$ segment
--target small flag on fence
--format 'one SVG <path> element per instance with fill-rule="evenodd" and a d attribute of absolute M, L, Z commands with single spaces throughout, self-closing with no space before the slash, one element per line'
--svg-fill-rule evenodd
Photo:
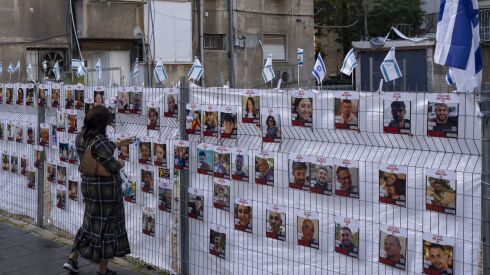
<path fill-rule="evenodd" d="M 478 0 L 454 0 L 452 1 L 441 1 L 439 19 L 437 26 L 436 43 L 434 58 L 435 63 L 449 67 L 451 74 L 449 77 L 456 86 L 458 91 L 463 92 L 470 91 L 480 86 L 482 77 L 482 58 L 480 44 L 478 9 Z"/>
<path fill-rule="evenodd" d="M 154 75 L 158 83 L 159 82 L 163 82 L 163 81 L 168 79 L 168 76 L 166 71 L 161 60 L 162 59 L 159 59 L 154 69 Z"/>
<path fill-rule="evenodd" d="M 195 60 L 189 72 L 188 73 L 188 78 L 191 79 L 195 79 L 193 80 L 199 81 L 203 75 L 204 70 L 202 65 L 197 57 L 195 57 Z"/>
<path fill-rule="evenodd" d="M 262 76 L 264 80 L 266 83 L 270 81 L 275 78 L 275 74 L 272 67 L 272 54 L 269 54 L 265 65 L 262 72 Z"/>
<path fill-rule="evenodd" d="M 26 72 L 28 77 L 28 79 L 32 80 L 32 65 L 33 64 L 29 63 L 26 68 Z"/>
<path fill-rule="evenodd" d="M 48 64 L 46 60 L 43 60 L 42 65 L 43 70 L 46 71 L 47 71 L 48 67 Z"/>
<path fill-rule="evenodd" d="M 86 75 L 87 72 L 85 67 L 84 66 L 84 60 L 80 60 L 79 65 L 78 63 L 77 73 L 78 77 L 80 77 Z"/>
<path fill-rule="evenodd" d="M 99 80 L 101 79 L 102 71 L 101 64 L 101 60 L 99 57 L 96 63 L 95 69 L 98 75 Z"/>
<path fill-rule="evenodd" d="M 18 70 L 20 71 L 20 61 L 17 61 L 16 68 L 15 66 L 15 71 L 19 71 Z"/>
<path fill-rule="evenodd" d="M 4 63 L 0 62 L 0 76 L 4 75 L 3 74 L 3 64 Z"/>
<path fill-rule="evenodd" d="M 345 57 L 341 70 L 341 72 L 345 74 L 350 76 L 355 68 L 358 66 L 355 55 L 354 48 L 352 48 L 347 54 Z"/>
<path fill-rule="evenodd" d="M 304 50 L 300 48 L 298 48 L 297 55 L 298 53 L 297 63 L 298 61 L 298 66 L 302 66 L 304 62 Z"/>
<path fill-rule="evenodd" d="M 380 66 L 381 71 L 385 82 L 391 81 L 396 79 L 402 77 L 402 74 L 399 67 L 395 57 L 395 47 L 392 47 L 385 58 Z"/>
<path fill-rule="evenodd" d="M 57 81 L 61 80 L 61 73 L 58 61 L 56 61 L 55 66 L 54 64 L 53 70 L 55 74 L 55 78 Z"/>
<path fill-rule="evenodd" d="M 133 78 L 137 78 L 137 77 L 139 73 L 139 62 L 138 58 L 136 58 L 133 68 Z"/>
<path fill-rule="evenodd" d="M 8 67 L 8 71 L 11 75 L 12 74 L 15 72 L 15 68 L 11 62 Z"/>
<path fill-rule="evenodd" d="M 315 77 L 319 85 L 320 84 L 321 84 L 323 80 L 327 73 L 327 69 L 322 58 L 320 53 L 318 53 L 314 67 L 312 71 L 313 76 Z"/>
<path fill-rule="evenodd" d="M 455 84 L 453 78 L 453 69 L 451 68 L 449 68 L 448 72 L 445 77 L 446 81 L 446 82 L 448 85 L 452 85 Z"/>

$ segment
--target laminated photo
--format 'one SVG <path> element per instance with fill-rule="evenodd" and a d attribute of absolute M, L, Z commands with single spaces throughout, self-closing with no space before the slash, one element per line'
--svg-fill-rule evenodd
<path fill-rule="evenodd" d="M 35 147 L 34 145 L 34 157 L 35 161 L 34 163 L 34 167 L 40 169 L 38 168 L 43 168 L 44 162 L 44 150 L 42 146 L 40 146 L 36 145 Z"/>
<path fill-rule="evenodd" d="M 68 157 L 69 157 L 68 153 L 69 147 L 68 143 L 66 140 L 62 139 L 59 144 L 59 157 L 60 161 L 64 162 L 68 162 Z"/>
<path fill-rule="evenodd" d="M 84 96 L 84 86 L 82 85 L 76 85 L 75 88 L 75 108 L 81 110 L 85 109 L 84 108 L 85 99 Z"/>
<path fill-rule="evenodd" d="M 407 175 L 408 171 L 407 167 L 391 164 L 379 164 L 379 201 L 382 203 L 396 205 L 404 207 L 406 206 L 406 189 Z"/>
<path fill-rule="evenodd" d="M 204 199 L 203 190 L 201 190 L 193 188 L 189 188 L 188 191 L 189 192 L 188 197 L 188 217 L 194 219 L 203 220 L 204 216 Z"/>
<path fill-rule="evenodd" d="M 51 107 L 56 108 L 57 108 L 60 106 L 61 98 L 61 85 L 56 83 L 54 84 L 52 84 L 51 97 Z"/>
<path fill-rule="evenodd" d="M 297 226 L 296 224 L 297 230 L 297 243 L 298 245 L 312 248 L 316 249 L 320 249 L 320 245 L 319 234 L 320 230 L 319 225 L 319 220 L 318 213 L 305 210 L 298 210 L 297 213 Z"/>
<path fill-rule="evenodd" d="M 155 236 L 155 209 L 150 207 L 145 207 L 143 208 L 142 221 L 142 233 L 146 235 L 153 236 Z"/>
<path fill-rule="evenodd" d="M 5 96 L 5 102 L 7 105 L 11 105 L 13 103 L 14 89 L 14 85 L 11 83 L 7 83 L 9 84 L 5 84 L 6 91 Z"/>
<path fill-rule="evenodd" d="M 47 106 L 49 90 L 49 86 L 44 84 L 39 84 L 38 86 L 37 105 L 39 107 L 45 107 Z M 7 87 L 7 95 L 8 93 L 8 86 Z M 8 85 L 9 85 L 10 84 L 5 84 Z"/>
<path fill-rule="evenodd" d="M 259 184 L 264 185 L 274 186 L 274 156 L 272 152 L 261 151 L 256 153 L 255 158 L 255 183 Z"/>
<path fill-rule="evenodd" d="M 406 268 L 407 262 L 407 239 L 408 235 L 407 230 L 399 227 L 382 224 L 380 226 L 379 258 L 379 262 L 386 265 L 403 270 L 407 269 Z"/>
<path fill-rule="evenodd" d="M 11 157 L 10 158 L 10 164 L 11 172 L 13 173 L 17 173 L 18 171 L 18 155 L 17 157 L 16 153 L 12 153 Z"/>
<path fill-rule="evenodd" d="M 101 86 L 96 86 L 95 88 L 94 86 L 93 97 L 93 102 L 95 106 L 102 106 L 104 105 L 105 97 L 105 88 Z"/>
<path fill-rule="evenodd" d="M 230 149 L 226 147 L 222 146 L 215 146 L 214 149 L 214 170 L 213 168 L 214 174 L 213 172 L 214 177 L 221 178 L 230 179 L 231 153 Z"/>
<path fill-rule="evenodd" d="M 31 145 L 35 143 L 35 128 L 33 123 L 31 122 L 30 121 L 27 125 L 27 132 L 26 143 Z M 4 137 L 0 137 L 1 140 Z M 3 123 L 0 124 L 1 125 L 3 126 Z"/>
<path fill-rule="evenodd" d="M 4 84 L 1 84 L 0 82 L 0 104 L 3 104 L 4 100 L 3 99 L 4 90 L 5 90 Z"/>
<path fill-rule="evenodd" d="M 226 258 L 226 233 L 224 232 L 224 228 L 221 226 L 215 225 L 210 228 L 210 233 L 209 250 L 209 254 L 224 259 Z"/>
<path fill-rule="evenodd" d="M 259 124 L 260 122 L 260 98 L 259 93 L 253 90 L 246 90 L 243 92 L 242 99 L 242 123 L 248 123 Z"/>
<path fill-rule="evenodd" d="M 57 185 L 56 188 L 56 207 L 62 209 L 66 209 L 66 187 L 61 185 Z"/>
<path fill-rule="evenodd" d="M 138 159 L 140 164 L 151 164 L 152 162 L 152 151 L 151 140 L 149 137 L 145 136 L 141 138 L 140 137 L 140 141 L 138 145 Z"/>
<path fill-rule="evenodd" d="M 230 209 L 230 181 L 225 179 L 218 178 L 214 178 L 213 183 L 214 183 L 213 190 L 213 204 L 214 208 L 220 209 L 222 210 L 229 211 Z"/>
<path fill-rule="evenodd" d="M 336 91 L 335 94 L 335 129 L 343 129 L 358 130 L 359 128 L 358 122 L 359 112 L 359 99 L 360 97 L 358 92 L 348 91 Z"/>
<path fill-rule="evenodd" d="M 147 113 L 148 119 L 147 126 L 147 130 L 159 130 L 160 128 L 160 109 L 155 102 L 150 102 L 149 104 L 148 102 Z"/>
<path fill-rule="evenodd" d="M 76 179 L 76 178 L 71 177 L 68 182 L 69 194 L 69 199 L 74 200 L 72 201 L 77 201 L 78 195 L 78 182 Z"/>
<path fill-rule="evenodd" d="M 36 171 L 33 169 L 29 169 L 27 172 L 26 179 L 27 177 L 27 187 L 31 189 L 35 189 L 36 187 Z"/>
<path fill-rule="evenodd" d="M 236 139 L 237 137 L 237 114 L 236 107 L 234 106 L 223 106 L 221 107 L 220 118 L 220 137 L 224 139 Z"/>
<path fill-rule="evenodd" d="M 16 102 L 17 105 L 24 105 L 25 94 L 26 86 L 25 84 L 17 84 Z"/>
<path fill-rule="evenodd" d="M 443 274 L 454 274 L 454 261 L 455 257 L 454 252 L 454 239 L 446 236 L 424 233 L 423 238 L 423 272 L 426 274 L 436 275 Z"/>
<path fill-rule="evenodd" d="M 354 258 L 358 258 L 359 254 L 359 239 L 360 233 L 359 228 L 358 221 L 350 218 L 337 216 L 335 218 L 335 251 L 338 253 L 349 256 Z"/>
<path fill-rule="evenodd" d="M 94 102 L 92 98 L 86 98 L 85 101 L 85 105 L 84 112 L 85 110 L 85 115 L 87 115 L 91 109 L 95 106 Z"/>
<path fill-rule="evenodd" d="M 109 123 L 109 126 L 113 126 L 113 128 L 116 124 L 116 98 L 112 97 L 110 99 L 105 101 L 105 105 L 110 113 L 111 119 Z"/>
<path fill-rule="evenodd" d="M 197 104 L 186 104 L 186 132 L 187 134 L 191 134 L 200 135 L 201 133 L 201 105 Z"/>
<path fill-rule="evenodd" d="M 159 178 L 170 179 L 170 169 L 162 167 L 158 167 L 158 174 Z M 176 171 L 178 171 L 177 169 Z"/>
<path fill-rule="evenodd" d="M 124 160 L 129 161 L 130 153 L 130 145 L 125 144 L 127 145 L 121 145 L 118 147 L 117 148 L 117 155 L 119 160 Z M 118 139 L 120 140 L 129 139 L 131 135 L 123 133 L 118 135 Z"/>
<path fill-rule="evenodd" d="M 164 93 L 166 96 L 166 100 L 164 116 L 170 118 L 177 118 L 178 116 L 178 96 L 179 90 L 174 88 L 166 88 L 165 90 L 164 88 Z"/>
<path fill-rule="evenodd" d="M 0 121 L 0 140 L 4 140 L 5 136 L 5 127 L 4 123 L 5 125 L 4 121 Z"/>
<path fill-rule="evenodd" d="M 22 155 L 20 161 L 20 174 L 26 176 L 27 174 L 28 163 L 28 159 L 27 155 Z"/>
<path fill-rule="evenodd" d="M 430 93 L 428 94 L 427 127 L 427 135 L 431 137 L 435 137 L 458 138 L 458 128 L 459 106 L 459 94 Z"/>
<path fill-rule="evenodd" d="M 213 175 L 214 169 L 213 171 L 214 165 L 214 146 L 211 144 L 202 143 L 197 145 L 197 172 L 198 174 L 209 175 Z"/>
<path fill-rule="evenodd" d="M 70 141 L 68 145 L 68 162 L 72 164 L 77 164 L 78 162 L 78 157 L 75 143 L 74 141 Z"/>
<path fill-rule="evenodd" d="M 7 139 L 10 141 L 14 141 L 15 135 L 15 126 L 13 122 L 12 121 L 8 121 L 7 126 Z"/>
<path fill-rule="evenodd" d="M 154 177 L 154 173 L 150 166 L 146 165 L 141 169 L 141 191 L 147 193 L 154 194 L 154 182 L 155 178 Z"/>
<path fill-rule="evenodd" d="M 136 199 L 137 183 L 136 178 L 132 176 L 129 176 L 128 178 L 131 192 L 130 193 L 125 195 L 124 197 L 124 201 L 132 203 L 136 203 Z"/>
<path fill-rule="evenodd" d="M 251 203 L 249 200 L 241 198 L 237 198 L 235 199 L 234 210 L 234 226 L 235 230 L 250 233 L 252 233 L 252 226 L 253 218 L 252 220 L 253 215 Z"/>
<path fill-rule="evenodd" d="M 68 120 L 67 118 L 68 124 L 68 133 L 77 133 L 77 111 L 73 110 L 67 110 L 67 114 Z"/>
<path fill-rule="evenodd" d="M 261 111 L 262 141 L 265 142 L 281 142 L 281 135 L 282 137 L 281 128 L 281 122 L 279 109 L 273 108 L 262 108 Z"/>
<path fill-rule="evenodd" d="M 393 92 L 395 93 L 385 93 L 383 102 L 384 106 L 383 117 L 383 129 L 384 133 L 401 134 L 411 134 L 411 112 L 412 108 L 411 103 L 414 98 L 413 94 L 407 93 Z"/>
<path fill-rule="evenodd" d="M 172 207 L 172 186 L 167 179 L 158 183 L 158 206 L 159 210 L 161 210 L 165 212 L 171 213 Z"/>
<path fill-rule="evenodd" d="M 291 126 L 312 127 L 313 125 L 313 92 L 300 89 L 298 90 L 293 90 L 291 93 Z"/>
<path fill-rule="evenodd" d="M 75 104 L 75 100 L 74 87 L 73 85 L 64 85 L 65 101 L 65 109 L 73 109 Z"/>
<path fill-rule="evenodd" d="M 51 130 L 50 139 L 50 143 L 53 147 L 57 146 L 58 142 L 57 135 L 57 130 L 55 125 L 51 125 Z"/>
<path fill-rule="evenodd" d="M 268 205 L 266 208 L 266 237 L 272 239 L 276 240 L 285 241 L 286 239 L 286 212 L 284 207 L 276 205 Z"/>
<path fill-rule="evenodd" d="M 235 180 L 248 182 L 249 180 L 249 155 L 248 150 L 247 150 L 243 148 L 232 148 L 232 179 Z"/>
<path fill-rule="evenodd" d="M 10 171 L 10 156 L 8 152 L 6 151 L 5 150 L 2 154 L 2 169 L 5 171 Z"/>
<path fill-rule="evenodd" d="M 142 111 L 143 95 L 140 87 L 136 86 L 134 86 L 132 95 L 130 97 L 130 113 L 135 114 L 141 114 Z"/>
<path fill-rule="evenodd" d="M 155 161 L 152 163 L 156 166 L 165 167 L 166 169 L 167 165 L 167 146 L 163 139 L 157 138 L 156 137 L 153 141 L 153 160 Z"/>
<path fill-rule="evenodd" d="M 66 127 L 65 125 L 66 123 L 66 115 L 65 111 L 61 109 L 57 109 L 56 112 L 57 116 L 56 117 L 56 127 L 57 131 L 65 131 Z"/>
<path fill-rule="evenodd" d="M 55 164 L 51 161 L 52 162 L 48 162 L 47 165 L 46 174 L 48 182 L 53 183 L 57 183 L 57 169 L 56 164 Z"/>
<path fill-rule="evenodd" d="M 23 142 L 24 130 L 24 126 L 20 124 L 17 124 L 15 128 L 15 138 L 16 142 L 21 143 Z"/>
<path fill-rule="evenodd" d="M 335 194 L 339 196 L 349 197 L 354 198 L 359 198 L 359 183 L 358 162 L 353 160 L 336 159 L 334 160 L 336 175 L 336 187 Z"/>
<path fill-rule="evenodd" d="M 310 189 L 310 157 L 300 154 L 292 153 L 289 156 L 289 174 L 288 172 L 289 180 L 289 188 L 307 191 L 311 190 Z"/>
<path fill-rule="evenodd" d="M 119 87 L 118 92 L 118 96 L 117 105 L 118 113 L 124 113 L 129 114 L 130 112 L 130 97 L 132 93 L 132 87 Z"/>
<path fill-rule="evenodd" d="M 320 156 L 311 156 L 310 159 L 310 181 L 311 183 L 310 188 L 310 192 L 318 194 L 328 195 L 332 195 L 334 175 L 333 174 L 333 161 L 332 159 Z"/>
<path fill-rule="evenodd" d="M 217 137 L 218 135 L 218 111 L 214 105 L 204 105 L 203 107 L 202 105 L 203 113 L 203 134 L 204 136 L 208 136 Z"/>
<path fill-rule="evenodd" d="M 63 185 L 67 184 L 66 183 L 67 172 L 67 168 L 66 166 L 62 164 L 58 164 L 57 167 L 57 183 Z"/>
<path fill-rule="evenodd" d="M 456 174 L 454 171 L 450 171 L 442 169 L 427 169 L 426 186 L 426 209 L 430 211 L 438 212 L 456 215 L 456 199 L 457 195 L 456 190 Z"/>
<path fill-rule="evenodd" d="M 174 168 L 177 170 L 184 170 L 188 171 L 189 169 L 189 143 L 188 141 L 178 140 L 179 141 L 175 141 L 174 148 Z"/>
<path fill-rule="evenodd" d="M 28 83 L 26 86 L 26 98 L 25 103 L 26 101 L 26 106 L 34 106 L 35 102 L 35 85 L 31 83 Z"/>

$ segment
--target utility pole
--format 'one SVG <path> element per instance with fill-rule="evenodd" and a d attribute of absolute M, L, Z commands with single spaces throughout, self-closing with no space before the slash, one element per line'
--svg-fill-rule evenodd
<path fill-rule="evenodd" d="M 229 72 L 230 88 L 235 86 L 235 42 L 234 21 L 234 11 L 233 4 L 234 6 L 233 0 L 228 0 L 229 18 L 229 28 L 228 32 L 229 42 Z"/>

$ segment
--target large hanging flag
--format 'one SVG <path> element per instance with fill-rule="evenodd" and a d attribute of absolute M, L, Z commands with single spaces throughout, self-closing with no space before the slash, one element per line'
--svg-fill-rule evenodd
<path fill-rule="evenodd" d="M 356 59 L 354 49 L 353 47 L 347 54 L 345 57 L 341 70 L 341 72 L 345 74 L 350 76 L 357 65 L 358 65 Z"/>
<path fill-rule="evenodd" d="M 62 80 L 61 79 L 61 74 L 60 67 L 58 62 L 57 60 L 53 68 L 53 73 L 54 71 L 56 81 Z"/>
<path fill-rule="evenodd" d="M 204 70 L 202 65 L 197 57 L 195 57 L 195 60 L 189 72 L 188 73 L 188 78 L 191 79 L 195 79 L 193 80 L 199 81 L 203 75 Z"/>
<path fill-rule="evenodd" d="M 32 80 L 32 65 L 33 64 L 29 63 L 26 68 L 26 72 L 29 80 Z"/>
<path fill-rule="evenodd" d="M 78 77 L 80 77 L 86 75 L 87 72 L 85 67 L 84 66 L 84 61 L 85 60 L 81 59 L 78 65 L 77 69 L 77 73 Z"/>
<path fill-rule="evenodd" d="M 100 80 L 102 75 L 101 60 L 99 57 L 96 63 L 95 69 L 98 75 L 99 80 Z"/>
<path fill-rule="evenodd" d="M 133 68 L 133 78 L 137 78 L 137 77 L 139 73 L 139 62 L 138 58 L 136 58 Z"/>
<path fill-rule="evenodd" d="M 168 79 L 168 76 L 166 71 L 161 60 L 162 59 L 159 59 L 154 69 L 154 75 L 158 83 L 163 82 L 163 81 Z"/>
<path fill-rule="evenodd" d="M 434 57 L 435 63 L 449 67 L 452 75 L 449 76 L 456 85 L 458 91 L 462 92 L 471 91 L 481 85 L 482 73 L 482 58 L 480 44 L 479 29 L 478 6 L 477 0 L 454 0 L 450 1 L 441 1 L 439 20 L 437 25 L 436 42 L 436 47 Z"/>
<path fill-rule="evenodd" d="M 297 57 L 298 66 L 302 66 L 304 62 L 304 50 L 300 48 L 299 47 L 297 52 L 298 58 Z"/>
<path fill-rule="evenodd" d="M 396 79 L 402 77 L 402 74 L 395 57 L 395 47 L 392 47 L 385 58 L 380 66 L 381 71 L 385 82 L 388 82 Z"/>
<path fill-rule="evenodd" d="M 262 72 L 262 76 L 264 80 L 266 83 L 270 81 L 275 78 L 275 74 L 272 67 L 272 54 L 269 54 Z"/>
<path fill-rule="evenodd" d="M 323 80 L 327 73 L 327 69 L 322 58 L 320 53 L 318 53 L 314 67 L 312 71 L 313 76 L 316 78 L 317 82 L 317 83 L 321 84 Z"/>

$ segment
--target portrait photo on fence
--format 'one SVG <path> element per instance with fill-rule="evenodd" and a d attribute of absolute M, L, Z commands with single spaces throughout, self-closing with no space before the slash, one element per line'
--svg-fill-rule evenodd
<path fill-rule="evenodd" d="M 174 152 L 174 168 L 178 170 L 189 170 L 189 143 L 185 141 L 177 141 L 175 145 Z"/>
<path fill-rule="evenodd" d="M 35 189 L 36 187 L 36 170 L 34 169 L 29 169 L 26 176 L 27 180 L 27 187 L 30 189 Z"/>
<path fill-rule="evenodd" d="M 230 181 L 228 180 L 218 178 L 214 178 L 213 195 L 213 207 L 219 209 L 226 210 L 224 211 L 229 211 L 230 209 Z"/>
<path fill-rule="evenodd" d="M 406 206 L 406 193 L 407 171 L 407 167 L 395 165 L 380 164 L 379 169 L 379 201 L 382 203 L 396 205 L 404 207 Z"/>
<path fill-rule="evenodd" d="M 215 146 L 214 149 L 214 167 L 213 172 L 214 170 L 213 176 L 219 178 L 221 178 L 230 179 L 231 153 L 230 149 L 226 147 L 222 146 Z"/>
<path fill-rule="evenodd" d="M 167 148 L 166 144 L 161 140 L 158 138 L 154 140 L 153 145 L 153 164 L 156 166 L 167 167 L 167 152 L 166 148 Z"/>
<path fill-rule="evenodd" d="M 25 85 L 20 84 L 17 88 L 16 103 L 18 105 L 24 105 L 24 98 L 25 94 L 24 93 L 25 89 Z M 58 106 L 54 106 L 52 107 L 56 107 Z"/>
<path fill-rule="evenodd" d="M 141 164 L 151 164 L 152 160 L 152 153 L 151 140 L 147 137 L 141 137 L 140 140 L 138 147 L 138 157 L 139 161 L 137 161 Z"/>
<path fill-rule="evenodd" d="M 427 169 L 426 186 L 426 210 L 456 215 L 456 200 L 457 196 L 456 189 L 456 173 L 453 171 L 449 171 L 441 169 Z"/>
<path fill-rule="evenodd" d="M 42 84 L 38 86 L 38 95 L 37 97 L 38 101 L 37 103 L 38 107 L 45 107 L 47 106 L 49 90 L 49 86 L 47 85 L 42 85 Z M 9 89 L 11 93 L 12 92 L 12 88 L 9 87 L 9 84 L 6 84 L 6 94 L 7 98 L 6 99 L 6 103 L 9 104 L 8 102 L 9 98 L 8 97 L 9 93 Z"/>
<path fill-rule="evenodd" d="M 237 198 L 235 199 L 234 210 L 234 226 L 235 230 L 241 231 L 249 233 L 252 233 L 252 228 L 253 218 L 252 220 L 253 215 L 251 203 L 249 200 L 241 198 Z"/>
<path fill-rule="evenodd" d="M 75 89 L 75 108 L 80 110 L 84 109 L 85 98 L 84 95 L 84 86 L 77 85 L 77 86 Z"/>
<path fill-rule="evenodd" d="M 259 184 L 264 185 L 274 186 L 274 158 L 272 154 L 273 153 L 261 151 L 263 152 L 257 152 L 255 156 L 255 183 Z"/>
<path fill-rule="evenodd" d="M 233 148 L 232 151 L 232 179 L 235 180 L 248 182 L 249 178 L 249 157 L 248 150 L 246 150 L 242 148 Z"/>
<path fill-rule="evenodd" d="M 226 234 L 225 232 L 221 232 L 219 231 L 225 229 L 219 226 L 214 226 L 210 228 L 209 243 L 209 253 L 220 258 L 225 259 L 226 255 Z"/>
<path fill-rule="evenodd" d="M 131 203 L 136 203 L 136 199 L 137 185 L 136 177 L 132 176 L 129 176 L 128 179 L 129 180 L 130 192 L 124 194 L 124 201 Z"/>
<path fill-rule="evenodd" d="M 120 87 L 119 89 L 118 96 L 117 105 L 118 113 L 130 113 L 130 99 L 132 92 L 128 88 L 124 87 Z"/>
<path fill-rule="evenodd" d="M 405 270 L 407 262 L 407 230 L 398 227 L 381 224 L 380 227 L 379 257 L 379 262 L 386 265 L 400 269 Z"/>
<path fill-rule="evenodd" d="M 318 194 L 331 195 L 332 193 L 332 189 L 334 177 L 333 172 L 333 160 L 325 157 L 319 157 L 310 157 L 310 162 L 311 160 L 310 167 L 310 192 Z"/>
<path fill-rule="evenodd" d="M 289 188 L 302 190 L 306 191 L 310 191 L 310 167 L 309 158 L 303 155 L 299 154 L 292 153 L 289 157 Z"/>
<path fill-rule="evenodd" d="M 214 169 L 214 146 L 211 144 L 202 143 L 197 145 L 197 172 L 198 174 L 209 175 L 213 175 Z"/>
<path fill-rule="evenodd" d="M 220 137 L 224 139 L 236 139 L 237 137 L 237 115 L 236 108 L 233 106 L 222 106 L 220 114 Z"/>
<path fill-rule="evenodd" d="M 293 90 L 291 93 L 291 120 L 292 126 L 313 127 L 313 93 L 310 91 L 306 91 L 301 89 L 299 90 Z"/>
<path fill-rule="evenodd" d="M 335 114 L 334 123 L 335 121 L 335 129 L 342 129 L 359 130 L 359 93 L 350 91 L 336 91 L 335 94 L 334 110 Z"/>
<path fill-rule="evenodd" d="M 297 230 L 297 241 L 298 245 L 318 249 L 320 249 L 320 231 L 319 224 L 318 213 L 309 211 L 298 211 L 297 216 L 296 224 Z"/>
<path fill-rule="evenodd" d="M 427 113 L 427 135 L 433 137 L 459 138 L 458 137 L 459 101 L 459 96 L 456 94 L 429 94 L 429 97 Z"/>
<path fill-rule="evenodd" d="M 186 132 L 187 134 L 191 134 L 200 135 L 201 133 L 201 106 L 197 104 L 186 104 Z"/>
<path fill-rule="evenodd" d="M 151 166 L 145 165 L 141 170 L 141 191 L 147 193 L 154 194 L 154 180 L 155 182 L 154 172 Z"/>
<path fill-rule="evenodd" d="M 355 198 L 359 198 L 359 183 L 358 162 L 353 160 L 347 160 L 335 159 L 336 187 L 335 194 L 338 196 L 348 197 Z"/>
<path fill-rule="evenodd" d="M 150 207 L 144 207 L 142 211 L 142 233 L 146 235 L 153 236 L 155 236 L 155 209 Z"/>
<path fill-rule="evenodd" d="M 176 90 L 171 90 L 172 91 L 168 90 L 166 96 L 166 100 L 164 116 L 166 117 L 173 118 L 177 118 L 178 116 L 178 91 Z"/>
<path fill-rule="evenodd" d="M 75 178 L 71 177 L 68 182 L 69 194 L 69 199 L 74 200 L 72 201 L 77 201 L 78 195 L 78 182 Z"/>
<path fill-rule="evenodd" d="M 384 95 L 383 128 L 384 133 L 403 134 L 411 134 L 411 103 L 414 98 L 412 94 L 408 93 L 400 93 L 385 93 Z"/>
<path fill-rule="evenodd" d="M 218 120 L 218 114 L 217 107 L 212 105 L 207 105 L 203 106 L 203 136 L 208 136 L 217 137 L 218 135 L 218 127 L 219 129 Z"/>
<path fill-rule="evenodd" d="M 158 184 L 158 206 L 159 210 L 170 213 L 172 209 L 172 185 L 167 182 L 169 181 L 160 181 Z"/>
<path fill-rule="evenodd" d="M 65 109 L 73 109 L 74 107 L 75 100 L 74 89 L 72 85 L 65 85 L 63 86 L 65 97 Z M 28 89 L 29 91 L 29 86 Z M 28 93 L 29 95 L 29 92 Z"/>
<path fill-rule="evenodd" d="M 154 102 L 147 108 L 147 118 L 148 116 L 147 129 L 150 130 L 159 130 L 160 128 L 160 109 L 158 106 L 157 108 Z"/>
<path fill-rule="evenodd" d="M 121 160 L 129 160 L 130 156 L 130 146 L 127 144 L 119 144 L 119 147 L 117 147 L 117 151 L 118 159 Z M 118 137 L 121 139 L 121 140 L 129 138 L 129 135 L 125 135 L 123 134 Z"/>
<path fill-rule="evenodd" d="M 205 219 L 204 218 L 204 198 L 203 191 L 198 189 L 193 188 L 189 188 L 188 193 L 189 191 L 188 198 L 188 217 L 191 218 L 201 220 Z"/>
<path fill-rule="evenodd" d="M 354 258 L 358 258 L 359 254 L 359 238 L 360 234 L 359 230 L 358 221 L 350 218 L 337 216 L 335 218 L 335 251 L 338 253 L 349 256 Z"/>
<path fill-rule="evenodd" d="M 252 90 L 245 90 L 243 95 L 242 98 L 242 123 L 250 123 L 259 124 L 260 122 L 260 96 L 257 94 Z"/>
<path fill-rule="evenodd" d="M 261 108 L 262 141 L 265 142 L 277 142 L 275 143 L 281 142 L 282 138 L 280 113 L 278 109 L 274 108 Z"/>
<path fill-rule="evenodd" d="M 280 206 L 276 205 L 269 205 L 266 209 L 266 237 L 272 239 L 283 241 L 287 240 L 286 239 L 286 212 L 284 208 Z"/>
<path fill-rule="evenodd" d="M 56 207 L 60 209 L 66 209 L 66 187 L 61 185 L 57 185 L 56 188 Z"/>
<path fill-rule="evenodd" d="M 59 84 L 54 84 L 52 85 L 51 96 L 51 107 L 55 108 L 60 106 L 61 92 L 61 88 Z"/>
<path fill-rule="evenodd" d="M 95 106 L 102 106 L 104 105 L 105 95 L 105 91 L 104 87 L 96 86 L 93 92 L 93 102 Z"/>
<path fill-rule="evenodd" d="M 35 102 L 35 87 L 32 83 L 28 83 L 26 87 L 26 106 L 33 106 Z M 1 104 L 3 100 L 0 100 L 0 102 Z"/>
<path fill-rule="evenodd" d="M 455 256 L 454 253 L 454 239 L 450 238 L 446 236 L 429 234 L 430 233 L 424 233 L 423 240 L 423 272 L 426 274 L 454 274 L 454 267 L 453 265 Z"/>
<path fill-rule="evenodd" d="M 130 113 L 135 114 L 141 114 L 142 112 L 143 96 L 142 92 L 138 91 L 134 91 L 131 97 L 130 98 Z M 135 87 L 135 89 L 139 89 L 139 87 Z"/>

